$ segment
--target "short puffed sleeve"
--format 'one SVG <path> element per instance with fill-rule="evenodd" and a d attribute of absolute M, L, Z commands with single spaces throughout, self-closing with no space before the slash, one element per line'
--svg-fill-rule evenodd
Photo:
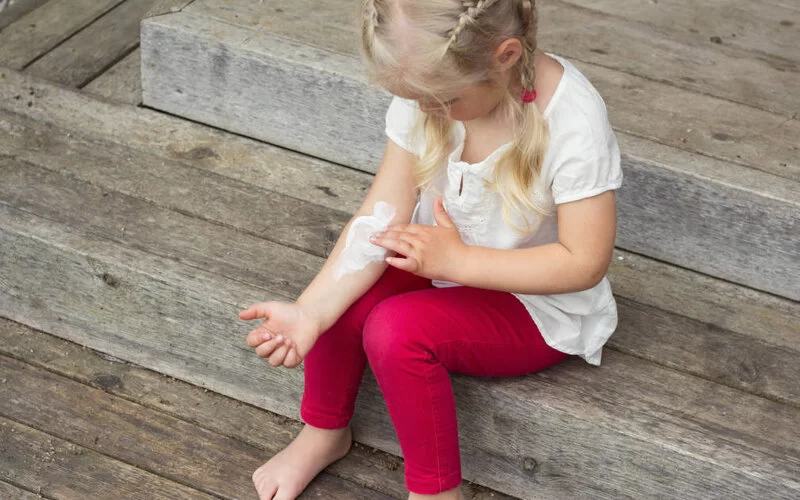
<path fill-rule="evenodd" d="M 421 136 L 415 128 L 418 115 L 420 112 L 416 101 L 401 98 L 397 96 L 393 96 L 387 111 L 385 119 L 385 131 L 387 136 L 394 142 L 404 149 L 417 155 L 420 156 L 424 150 L 423 142 Z"/>
<path fill-rule="evenodd" d="M 623 179 L 619 146 L 616 136 L 610 124 L 605 121 L 605 113 L 600 117 L 591 117 L 572 115 L 572 123 L 560 126 L 556 137 L 551 137 L 551 144 L 548 153 L 553 152 L 553 157 L 548 170 L 548 176 L 554 203 L 560 204 L 594 196 L 620 187 Z"/>

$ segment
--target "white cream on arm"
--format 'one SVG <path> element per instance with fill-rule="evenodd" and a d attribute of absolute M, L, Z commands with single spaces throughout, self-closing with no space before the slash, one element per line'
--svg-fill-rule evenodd
<path fill-rule="evenodd" d="M 345 247 L 341 252 L 333 270 L 334 280 L 338 281 L 346 274 L 362 270 L 370 263 L 382 261 L 389 250 L 369 242 L 371 234 L 385 230 L 396 215 L 396 208 L 387 202 L 379 201 L 375 204 L 373 215 L 357 217 L 350 226 L 345 243 Z"/>

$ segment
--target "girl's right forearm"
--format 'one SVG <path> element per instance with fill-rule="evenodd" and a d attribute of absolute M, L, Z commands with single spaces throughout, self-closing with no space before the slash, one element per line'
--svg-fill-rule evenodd
<path fill-rule="evenodd" d="M 312 281 L 301 294 L 296 301 L 305 311 L 320 323 L 320 334 L 330 328 L 350 306 L 376 283 L 388 265 L 385 261 L 373 262 L 368 265 L 362 270 L 344 275 L 337 282 L 334 278 L 334 267 L 345 245 L 346 236 L 354 220 L 360 214 L 355 214 L 343 229 L 334 247 L 320 271 Z M 389 252 L 386 256 L 392 256 L 395 252 Z"/>

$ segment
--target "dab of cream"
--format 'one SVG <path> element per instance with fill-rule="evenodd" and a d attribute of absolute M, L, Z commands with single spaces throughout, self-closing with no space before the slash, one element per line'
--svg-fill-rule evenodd
<path fill-rule="evenodd" d="M 375 204 L 373 215 L 357 217 L 351 224 L 346 238 L 345 246 L 333 268 L 334 281 L 337 281 L 347 274 L 362 270 L 370 263 L 382 261 L 387 253 L 387 249 L 374 244 L 369 241 L 370 236 L 377 232 L 385 230 L 396 215 L 396 208 L 387 202 L 379 201 Z"/>

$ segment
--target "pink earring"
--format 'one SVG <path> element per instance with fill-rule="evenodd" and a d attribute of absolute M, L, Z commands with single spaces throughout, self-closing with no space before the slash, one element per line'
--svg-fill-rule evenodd
<path fill-rule="evenodd" d="M 535 89 L 530 91 L 523 89 L 522 97 L 522 101 L 525 103 L 531 102 L 535 100 L 537 96 L 537 93 Z"/>

